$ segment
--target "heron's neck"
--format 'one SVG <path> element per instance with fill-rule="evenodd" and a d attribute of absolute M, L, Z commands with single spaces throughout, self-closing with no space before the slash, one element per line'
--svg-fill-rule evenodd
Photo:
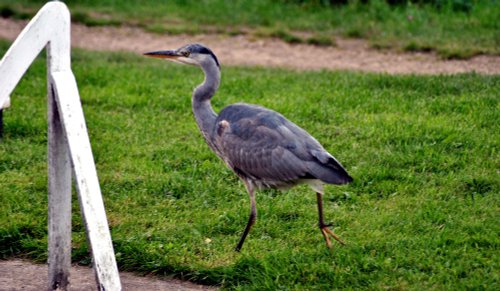
<path fill-rule="evenodd" d="M 197 124 L 205 139 L 209 142 L 209 137 L 214 128 L 217 116 L 212 107 L 210 101 L 218 88 L 220 83 L 220 69 L 214 64 L 201 65 L 205 75 L 204 82 L 194 89 L 192 100 L 192 108 Z"/>

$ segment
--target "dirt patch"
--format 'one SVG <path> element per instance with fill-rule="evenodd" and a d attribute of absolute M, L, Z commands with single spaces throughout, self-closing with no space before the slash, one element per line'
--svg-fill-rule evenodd
<path fill-rule="evenodd" d="M 46 264 L 36 264 L 22 260 L 0 260 L 0 290 L 10 291 L 19 290 L 47 290 L 48 274 L 48 268 Z M 160 291 L 164 290 L 193 291 L 213 291 L 217 288 L 196 285 L 191 283 L 173 279 L 167 280 L 163 280 L 156 277 L 146 276 L 140 276 L 130 273 L 124 272 L 120 272 L 120 276 L 123 290 L 156 290 Z M 88 267 L 80 266 L 76 265 L 72 267 L 70 277 L 70 290 L 77 291 L 97 290 L 94 273 L 92 269 Z"/>
<path fill-rule="evenodd" d="M 303 44 L 291 45 L 277 39 L 256 39 L 249 36 L 205 35 L 162 35 L 146 32 L 139 28 L 133 27 L 88 27 L 74 23 L 72 27 L 72 46 L 80 48 L 103 51 L 129 51 L 139 53 L 155 50 L 176 48 L 188 43 L 202 43 L 208 46 L 213 50 L 224 65 L 244 65 L 289 68 L 303 70 L 350 70 L 396 74 L 450 74 L 472 72 L 483 74 L 500 74 L 500 56 L 478 56 L 468 60 L 443 60 L 431 53 L 398 53 L 391 51 L 381 51 L 370 48 L 366 41 L 338 38 L 336 47 L 321 47 Z M 0 18 L 0 38 L 14 40 L 27 23 L 23 21 Z"/>

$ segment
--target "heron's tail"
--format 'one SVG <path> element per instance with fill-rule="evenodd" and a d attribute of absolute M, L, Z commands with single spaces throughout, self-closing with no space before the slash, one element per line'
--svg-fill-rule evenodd
<path fill-rule="evenodd" d="M 352 182 L 353 178 L 349 175 L 343 166 L 331 155 L 327 151 L 312 150 L 311 153 L 316 160 L 311 162 L 309 169 L 311 174 L 322 181 L 329 184 L 346 184 Z"/>

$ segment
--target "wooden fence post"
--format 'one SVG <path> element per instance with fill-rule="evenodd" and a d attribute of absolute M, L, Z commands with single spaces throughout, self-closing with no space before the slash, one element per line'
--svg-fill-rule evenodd
<path fill-rule="evenodd" d="M 56 98 L 53 84 L 49 80 L 48 85 L 48 246 L 49 250 L 48 263 L 48 286 L 49 290 L 67 290 L 69 283 L 69 273 L 71 265 L 71 165 L 69 157 L 67 141 L 64 136 L 63 127 L 56 103 Z"/>
<path fill-rule="evenodd" d="M 48 24 L 57 25 L 58 29 L 52 29 L 50 40 L 46 45 L 47 61 L 48 133 L 48 261 L 48 290 L 67 290 L 69 286 L 69 279 L 71 263 L 71 182 L 72 175 L 68 144 L 65 137 L 64 129 L 57 103 L 56 89 L 51 76 L 54 72 L 65 70 L 71 70 L 70 49 L 70 19 L 69 10 L 54 6 L 53 10 L 48 8 L 45 16 L 38 19 L 51 18 L 46 20 Z M 46 28 L 41 26 L 39 33 Z M 39 13 L 42 15 L 45 6 Z"/>

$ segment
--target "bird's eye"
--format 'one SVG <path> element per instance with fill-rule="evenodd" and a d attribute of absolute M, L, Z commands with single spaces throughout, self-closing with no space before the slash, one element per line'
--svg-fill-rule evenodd
<path fill-rule="evenodd" d="M 190 53 L 189 51 L 184 51 L 183 53 L 182 51 L 182 55 L 185 57 L 189 57 Z"/>

